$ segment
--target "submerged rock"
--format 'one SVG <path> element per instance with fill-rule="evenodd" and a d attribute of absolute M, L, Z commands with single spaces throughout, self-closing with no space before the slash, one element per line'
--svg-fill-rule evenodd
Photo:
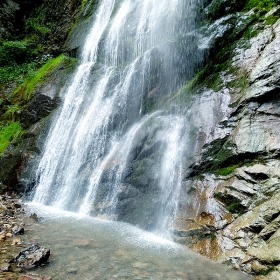
<path fill-rule="evenodd" d="M 51 278 L 49 277 L 44 276 L 35 274 L 33 273 L 29 273 L 27 274 L 21 275 L 16 279 L 19 280 L 51 280 Z"/>

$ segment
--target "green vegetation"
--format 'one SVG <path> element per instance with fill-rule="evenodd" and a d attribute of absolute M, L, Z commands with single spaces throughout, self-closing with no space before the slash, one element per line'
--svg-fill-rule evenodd
<path fill-rule="evenodd" d="M 24 64 L 7 65 L 9 66 L 0 67 L 0 85 L 3 84 L 1 85 L 11 82 L 19 83 L 23 82 L 26 76 L 32 75 L 36 72 L 37 67 L 36 63 L 22 63 Z"/>
<path fill-rule="evenodd" d="M 16 122 L 11 122 L 4 126 L 0 126 L 0 156 L 2 155 L 7 148 L 11 141 L 17 138 L 18 136 L 22 131 L 22 129 L 20 123 Z"/>
<path fill-rule="evenodd" d="M 265 17 L 265 14 L 270 11 L 278 5 L 280 4 L 280 1 L 276 0 L 266 0 L 262 1 L 254 0 L 248 0 L 245 6 L 244 10 L 245 12 L 251 10 L 251 9 L 255 9 L 255 13 L 257 17 L 259 22 L 263 21 L 264 23 L 264 25 L 269 25 L 273 24 L 279 19 L 280 15 L 280 11 L 277 11 L 273 14 L 267 17 Z"/>
<path fill-rule="evenodd" d="M 25 80 L 23 84 L 22 84 L 14 91 L 13 96 L 17 97 L 22 96 L 23 99 L 27 101 L 30 100 L 33 90 L 34 92 L 35 87 L 42 83 L 49 74 L 56 69 L 61 62 L 64 58 L 63 54 L 59 56 L 51 59 L 38 70 L 34 75 L 30 76 Z"/>
<path fill-rule="evenodd" d="M 277 6 L 278 3 L 279 5 L 279 1 L 277 0 L 261 0 L 263 1 L 255 0 L 248 0 L 246 3 L 244 10 L 245 11 L 252 10 L 250 9 L 256 8 L 258 10 L 263 10 L 268 11 Z"/>
<path fill-rule="evenodd" d="M 196 192 L 196 188 L 192 186 L 192 187 L 189 188 L 187 192 L 189 194 L 193 192 Z"/>
<path fill-rule="evenodd" d="M 240 214 L 244 212 L 246 208 L 241 204 L 241 200 L 227 193 L 227 190 L 225 193 L 219 192 L 215 193 L 214 196 L 217 200 L 221 201 L 225 206 L 226 209 L 233 214 Z"/>
<path fill-rule="evenodd" d="M 6 111 L 3 115 L 3 119 L 13 122 L 15 121 L 15 113 L 21 108 L 17 105 L 12 105 L 8 106 Z"/>
<path fill-rule="evenodd" d="M 198 241 L 202 241 L 207 239 L 211 239 L 212 241 L 216 239 L 216 232 L 214 231 L 209 231 L 211 232 L 199 235 L 197 242 Z"/>
<path fill-rule="evenodd" d="M 14 65 L 16 63 L 23 63 L 23 62 L 32 58 L 34 54 L 29 42 L 24 40 L 22 41 L 3 41 L 0 46 L 0 66 L 10 65 Z"/>
<path fill-rule="evenodd" d="M 259 275 L 266 276 L 270 273 L 276 270 L 276 268 L 272 266 L 269 266 L 265 269 L 260 270 L 257 274 Z"/>
<path fill-rule="evenodd" d="M 232 165 L 225 167 L 212 171 L 213 173 L 213 174 L 222 176 L 226 176 L 230 174 L 237 168 L 241 166 L 240 164 L 235 164 L 237 165 Z"/>

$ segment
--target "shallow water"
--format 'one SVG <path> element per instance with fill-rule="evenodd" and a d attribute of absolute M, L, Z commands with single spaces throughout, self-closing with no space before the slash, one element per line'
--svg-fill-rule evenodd
<path fill-rule="evenodd" d="M 125 223 L 106 221 L 86 216 L 80 216 L 70 212 L 59 211 L 54 208 L 33 204 L 29 204 L 31 213 L 36 212 L 39 217 L 43 217 L 43 221 L 29 224 L 25 236 L 26 241 L 36 243 L 51 248 L 51 255 L 49 264 L 36 270 L 37 273 L 52 277 L 53 280 L 60 279 L 164 279 L 210 280 L 219 279 L 253 279 L 241 273 L 230 270 L 224 266 L 216 264 L 196 254 L 183 246 L 161 238 Z"/>

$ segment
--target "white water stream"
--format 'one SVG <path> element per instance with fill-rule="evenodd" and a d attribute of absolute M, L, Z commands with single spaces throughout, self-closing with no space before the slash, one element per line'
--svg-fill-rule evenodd
<path fill-rule="evenodd" d="M 93 205 L 98 203 L 111 209 L 100 209 L 113 219 L 118 201 L 118 195 L 131 150 L 137 145 L 137 136 L 145 127 L 148 121 L 157 121 L 160 112 L 146 115 L 142 115 L 144 98 L 160 90 L 164 91 L 165 75 L 174 80 L 170 58 L 176 54 L 171 46 L 179 32 L 179 19 L 184 7 L 186 14 L 192 15 L 196 3 L 192 1 L 187 5 L 181 0 L 126 0 L 120 1 L 104 0 L 99 2 L 91 30 L 87 36 L 82 52 L 80 64 L 69 87 L 63 97 L 63 104 L 57 113 L 53 121 L 45 144 L 44 153 L 39 164 L 36 177 L 37 183 L 33 201 L 38 203 L 85 214 L 92 213 Z M 163 229 L 167 225 L 169 216 L 176 210 L 176 194 L 180 184 L 181 153 L 182 149 L 178 146 L 184 125 L 184 118 L 176 115 L 163 116 L 165 125 L 162 131 L 162 140 L 165 147 L 157 175 L 161 191 L 160 197 L 161 203 L 159 211 L 157 224 Z M 109 170 L 110 188 L 102 202 L 95 201 L 104 171 Z M 194 22 L 189 21 L 187 27 L 191 29 Z M 157 66 L 161 67 L 161 74 L 158 70 L 152 70 Z"/>

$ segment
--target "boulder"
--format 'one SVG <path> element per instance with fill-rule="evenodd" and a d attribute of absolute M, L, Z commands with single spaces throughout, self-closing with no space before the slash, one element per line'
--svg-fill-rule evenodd
<path fill-rule="evenodd" d="M 26 269 L 30 269 L 34 267 L 46 264 L 49 258 L 50 254 L 50 249 L 45 248 L 40 246 L 36 244 L 34 244 L 29 247 L 22 250 L 13 258 L 11 262 L 13 262 L 17 263 L 17 266 L 22 267 Z"/>

